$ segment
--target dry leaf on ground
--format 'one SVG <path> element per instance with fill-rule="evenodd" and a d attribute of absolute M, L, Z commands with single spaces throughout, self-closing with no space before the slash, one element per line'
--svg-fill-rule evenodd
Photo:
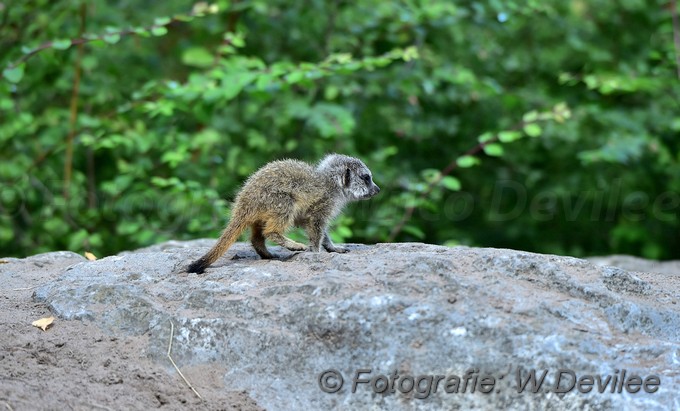
<path fill-rule="evenodd" d="M 36 327 L 40 328 L 44 331 L 53 323 L 55 318 L 51 316 L 49 317 L 42 318 L 33 322 L 32 325 Z"/>
<path fill-rule="evenodd" d="M 97 258 L 93 253 L 89 252 L 85 252 L 84 254 L 87 259 L 91 261 L 97 260 Z"/>

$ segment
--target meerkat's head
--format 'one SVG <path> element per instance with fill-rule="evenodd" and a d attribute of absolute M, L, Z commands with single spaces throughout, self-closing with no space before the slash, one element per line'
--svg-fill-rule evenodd
<path fill-rule="evenodd" d="M 316 168 L 318 172 L 329 175 L 341 190 L 347 200 L 353 201 L 371 198 L 380 192 L 380 188 L 372 181 L 372 173 L 362 161 L 356 158 L 338 154 L 329 154 L 320 161 Z"/>

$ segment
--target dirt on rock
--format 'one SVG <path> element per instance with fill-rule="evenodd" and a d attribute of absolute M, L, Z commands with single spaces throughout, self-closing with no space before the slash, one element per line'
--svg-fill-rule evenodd
<path fill-rule="evenodd" d="M 181 368 L 182 373 L 197 389 L 203 400 L 197 396 L 174 369 L 168 358 L 166 367 L 147 359 L 148 335 L 123 337 L 108 335 L 91 322 L 55 320 L 53 324 L 45 331 L 31 325 L 33 321 L 53 315 L 45 304 L 33 302 L 34 288 L 51 281 L 72 264 L 84 261 L 83 257 L 70 253 L 49 253 L 22 260 L 5 258 L 0 260 L 0 349 L 0 410 L 138 410 L 142 409 L 185 410 L 262 410 L 246 391 L 229 391 L 223 384 L 224 366 L 213 364 Z"/>

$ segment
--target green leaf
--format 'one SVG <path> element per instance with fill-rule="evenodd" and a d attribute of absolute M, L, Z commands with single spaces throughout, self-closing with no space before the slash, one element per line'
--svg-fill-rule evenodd
<path fill-rule="evenodd" d="M 7 68 L 3 70 L 3 76 L 10 82 L 15 84 L 20 82 L 24 75 L 24 71 L 25 63 L 22 63 L 12 68 Z"/>
<path fill-rule="evenodd" d="M 554 119 L 559 123 L 563 122 L 571 117 L 571 112 L 569 108 L 566 104 L 566 103 L 563 102 L 558 104 L 553 108 Z"/>
<path fill-rule="evenodd" d="M 257 80 L 255 85 L 258 90 L 266 90 L 277 85 L 278 79 L 268 74 L 264 73 L 257 76 Z"/>
<path fill-rule="evenodd" d="M 526 123 L 528 123 L 533 122 L 537 120 L 539 116 L 538 112 L 535 110 L 525 113 L 522 120 Z"/>
<path fill-rule="evenodd" d="M 151 35 L 150 34 L 149 30 L 145 27 L 136 27 L 132 29 L 132 32 L 143 37 L 148 37 Z"/>
<path fill-rule="evenodd" d="M 493 139 L 495 135 L 494 134 L 490 132 L 486 132 L 478 137 L 478 142 L 483 143 L 485 143 Z"/>
<path fill-rule="evenodd" d="M 162 26 L 158 27 L 154 27 L 151 29 L 151 33 L 155 36 L 162 36 L 166 34 L 167 34 L 168 31 L 166 27 Z"/>
<path fill-rule="evenodd" d="M 245 47 L 245 41 L 243 37 L 241 36 L 235 36 L 232 40 L 232 44 L 236 47 L 243 48 L 241 47 Z"/>
<path fill-rule="evenodd" d="M 221 92 L 221 96 L 223 99 L 230 100 L 237 96 L 241 91 L 246 86 L 252 82 L 258 76 L 254 73 L 246 72 L 242 72 L 240 73 L 236 73 L 226 76 L 225 77 L 220 88 Z"/>
<path fill-rule="evenodd" d="M 419 58 L 419 54 L 418 49 L 414 46 L 410 46 L 404 50 L 403 55 L 402 57 L 404 61 L 410 61 Z"/>
<path fill-rule="evenodd" d="M 58 40 L 53 40 L 51 44 L 53 49 L 61 50 L 65 50 L 71 47 L 72 43 L 70 39 L 56 39 Z"/>
<path fill-rule="evenodd" d="M 181 151 L 169 151 L 164 153 L 161 157 L 161 162 L 166 163 L 172 168 L 176 168 L 178 164 L 179 164 L 185 161 L 186 156 L 185 152 Z"/>
<path fill-rule="evenodd" d="M 430 183 L 440 178 L 441 173 L 438 169 L 428 168 L 430 169 L 425 169 L 421 171 L 421 174 L 427 183 Z"/>
<path fill-rule="evenodd" d="M 441 183 L 443 186 L 452 191 L 459 191 L 462 187 L 460 182 L 457 178 L 450 176 L 446 176 L 442 178 Z"/>
<path fill-rule="evenodd" d="M 121 37 L 119 33 L 113 33 L 111 34 L 107 34 L 102 37 L 103 41 L 109 44 L 114 44 L 118 43 Z"/>
<path fill-rule="evenodd" d="M 243 33 L 237 33 L 229 32 L 224 35 L 224 40 L 228 43 L 234 46 L 234 47 L 241 48 L 245 46 L 245 41 Z"/>
<path fill-rule="evenodd" d="M 384 67 L 388 65 L 392 62 L 392 60 L 386 57 L 378 57 L 371 60 L 371 63 L 377 67 Z"/>
<path fill-rule="evenodd" d="M 473 156 L 469 155 L 459 157 L 456 161 L 458 166 L 462 168 L 469 168 L 479 164 L 480 160 L 477 158 Z"/>
<path fill-rule="evenodd" d="M 490 156 L 500 157 L 504 154 L 504 150 L 501 144 L 488 144 L 483 147 L 485 153 Z"/>
<path fill-rule="evenodd" d="M 172 20 L 168 17 L 159 17 L 154 20 L 154 25 L 159 26 L 164 26 L 170 23 L 171 21 Z"/>
<path fill-rule="evenodd" d="M 193 20 L 194 20 L 194 16 L 190 15 L 178 14 L 173 16 L 173 20 L 183 22 L 189 22 Z"/>
<path fill-rule="evenodd" d="M 294 84 L 304 79 L 305 75 L 305 73 L 301 71 L 293 71 L 291 72 L 285 76 L 285 81 L 289 84 Z"/>
<path fill-rule="evenodd" d="M 206 2 L 199 2 L 195 3 L 192 10 L 192 14 L 197 16 L 201 16 L 207 12 L 210 12 L 210 5 Z"/>
<path fill-rule="evenodd" d="M 193 47 L 185 50 L 182 54 L 181 60 L 185 65 L 197 67 L 202 68 L 206 68 L 212 66 L 215 60 L 215 58 L 206 48 L 202 47 Z"/>
<path fill-rule="evenodd" d="M 509 143 L 517 140 L 522 138 L 523 134 L 519 131 L 503 131 L 498 134 L 498 140 L 501 142 L 505 143 Z"/>
<path fill-rule="evenodd" d="M 524 131 L 528 136 L 533 137 L 537 137 L 541 135 L 542 131 L 541 127 L 537 124 L 533 123 L 532 124 L 528 124 L 524 126 Z"/>
<path fill-rule="evenodd" d="M 180 185 L 180 181 L 177 177 L 167 178 L 159 177 L 154 175 L 151 179 L 151 183 L 156 186 L 163 188 L 176 186 Z"/>

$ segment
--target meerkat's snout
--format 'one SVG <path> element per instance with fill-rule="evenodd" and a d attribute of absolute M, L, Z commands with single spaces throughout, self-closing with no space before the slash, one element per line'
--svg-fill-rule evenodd
<path fill-rule="evenodd" d="M 376 195 L 380 192 L 380 187 L 378 186 L 374 183 L 373 182 L 371 187 L 370 187 L 368 195 L 366 197 L 367 199 L 372 197 Z"/>
<path fill-rule="evenodd" d="M 369 199 L 377 195 L 380 191 L 380 187 L 375 184 L 372 180 L 371 176 L 366 176 L 362 178 L 364 185 L 364 187 L 360 187 L 357 191 L 359 191 L 355 196 L 356 199 L 361 200 Z"/>

